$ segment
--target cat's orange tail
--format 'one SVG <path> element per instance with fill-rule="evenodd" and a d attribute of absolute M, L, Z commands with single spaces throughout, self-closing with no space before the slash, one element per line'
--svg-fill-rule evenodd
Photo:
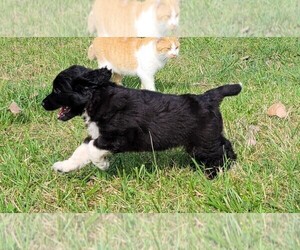
<path fill-rule="evenodd" d="M 93 44 L 89 47 L 88 52 L 88 57 L 91 61 L 92 60 L 96 59 L 96 56 Z"/>

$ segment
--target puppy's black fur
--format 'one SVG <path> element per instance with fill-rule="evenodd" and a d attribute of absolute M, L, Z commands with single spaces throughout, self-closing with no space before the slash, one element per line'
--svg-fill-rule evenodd
<path fill-rule="evenodd" d="M 110 82 L 111 72 L 105 68 L 94 70 L 88 69 L 81 66 L 72 66 L 59 74 L 53 82 L 53 92 L 43 100 L 43 105 L 46 110 L 62 109 L 59 116 L 60 120 L 67 121 L 75 116 L 84 114 L 89 117 L 89 122 L 95 122 L 101 135 L 94 139 L 94 146 L 100 149 L 107 150 L 113 153 L 148 151 L 154 150 L 159 151 L 179 146 L 183 146 L 190 155 L 200 164 L 204 164 L 206 174 L 211 178 L 215 177 L 220 168 L 224 167 L 227 160 L 231 161 L 236 159 L 236 155 L 233 150 L 231 144 L 223 135 L 223 124 L 219 106 L 224 97 L 240 94 L 241 88 L 239 84 L 226 85 L 208 91 L 201 95 L 195 95 L 191 94 L 179 95 L 164 94 L 145 90 L 138 90 L 121 87 Z"/>

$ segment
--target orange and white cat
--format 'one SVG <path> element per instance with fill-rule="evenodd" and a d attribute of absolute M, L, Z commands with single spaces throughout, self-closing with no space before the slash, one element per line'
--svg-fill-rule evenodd
<path fill-rule="evenodd" d="M 175 29 L 179 24 L 179 17 L 180 7 L 179 0 L 146 0 L 142 1 L 134 0 L 95 0 L 94 4 L 90 13 L 88 20 L 88 29 L 90 33 L 96 32 L 98 37 L 161 37 L 166 36 L 168 32 Z"/>
<path fill-rule="evenodd" d="M 155 73 L 165 65 L 169 58 L 174 58 L 178 56 L 180 44 L 178 38 L 173 37 L 155 38 L 101 38 L 99 37 L 94 39 L 88 51 L 88 57 L 92 60 L 97 58 L 99 68 L 106 67 L 114 72 L 112 78 L 116 83 L 121 84 L 124 75 L 137 75 L 141 80 L 142 88 L 155 91 L 155 86 L 154 77 Z"/>

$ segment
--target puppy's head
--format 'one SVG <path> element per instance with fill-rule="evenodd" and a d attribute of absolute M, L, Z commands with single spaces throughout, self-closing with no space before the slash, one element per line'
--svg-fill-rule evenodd
<path fill-rule="evenodd" d="M 66 121 L 71 119 L 76 116 L 81 115 L 84 111 L 84 110 L 94 91 L 98 88 L 102 86 L 107 86 L 110 82 L 111 75 L 111 71 L 105 68 L 94 70 L 88 69 L 81 66 L 73 66 L 68 69 L 63 71 L 57 76 L 53 82 L 53 89 L 51 93 L 43 100 L 42 105 L 47 111 L 52 111 L 58 109 L 60 109 L 58 116 L 58 119 L 62 121 Z"/>

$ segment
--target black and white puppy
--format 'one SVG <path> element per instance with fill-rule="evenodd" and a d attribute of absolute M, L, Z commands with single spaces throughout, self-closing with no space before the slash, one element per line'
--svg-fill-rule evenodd
<path fill-rule="evenodd" d="M 205 166 L 205 171 L 209 178 L 215 177 L 218 171 L 236 158 L 230 142 L 223 135 L 223 124 L 219 106 L 224 97 L 238 95 L 242 89 L 240 84 L 225 85 L 208 91 L 201 95 L 186 94 L 180 95 L 165 94 L 143 90 L 128 89 L 110 82 L 111 72 L 105 68 L 94 70 L 75 65 L 61 72 L 54 80 L 52 93 L 45 98 L 42 104 L 45 109 L 50 111 L 60 108 L 58 119 L 65 121 L 82 114 L 88 129 L 89 137 L 79 146 L 68 160 L 56 163 L 52 166 L 56 171 L 69 172 L 81 168 L 91 162 L 104 171 L 110 166 L 106 157 L 112 153 L 149 151 L 160 151 L 181 146 L 200 164 Z"/>

